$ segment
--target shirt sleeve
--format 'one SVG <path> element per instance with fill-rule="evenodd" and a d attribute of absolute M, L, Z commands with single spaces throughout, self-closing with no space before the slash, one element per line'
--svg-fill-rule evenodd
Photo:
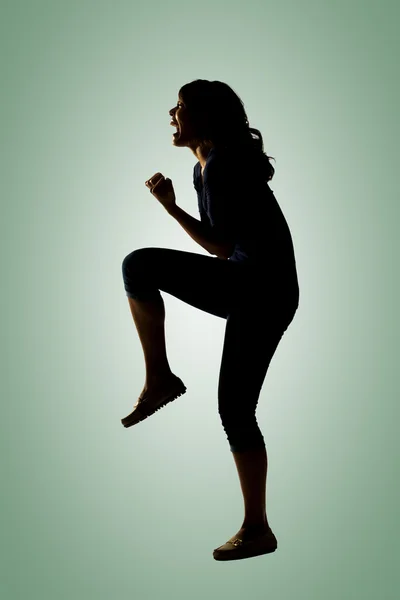
<path fill-rule="evenodd" d="M 226 240 L 235 241 L 237 235 L 239 219 L 239 200 L 240 192 L 235 175 L 234 171 L 227 161 L 214 158 L 207 165 L 204 174 L 205 200 L 207 204 L 206 209 L 211 227 L 216 231 L 221 238 Z"/>
<path fill-rule="evenodd" d="M 198 208 L 201 222 L 205 224 L 209 227 L 211 227 L 210 221 L 206 211 L 203 205 L 202 199 L 202 195 L 201 184 L 199 181 L 199 177 L 201 177 L 199 170 L 196 164 L 193 170 L 193 184 L 195 189 L 197 193 L 198 201 Z"/>

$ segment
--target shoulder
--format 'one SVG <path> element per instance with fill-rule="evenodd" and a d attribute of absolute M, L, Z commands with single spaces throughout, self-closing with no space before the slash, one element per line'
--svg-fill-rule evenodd
<path fill-rule="evenodd" d="M 194 165 L 193 170 L 193 184 L 196 190 L 199 191 L 199 179 L 201 176 L 201 166 L 199 161 Z"/>
<path fill-rule="evenodd" d="M 204 183 L 212 182 L 211 183 L 221 180 L 225 180 L 229 176 L 234 174 L 234 165 L 231 156 L 222 150 L 214 148 L 212 148 L 207 158 L 206 164 L 203 170 Z M 201 168 L 199 164 L 199 173 L 201 173 Z"/>

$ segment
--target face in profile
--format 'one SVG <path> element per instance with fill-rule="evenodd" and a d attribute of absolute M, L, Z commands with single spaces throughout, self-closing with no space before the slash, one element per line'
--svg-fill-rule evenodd
<path fill-rule="evenodd" d="M 180 95 L 179 94 L 177 105 L 168 112 L 172 118 L 171 125 L 175 127 L 176 131 L 173 135 L 173 144 L 177 146 L 186 146 L 193 137 L 193 128 L 189 116 L 187 108 Z"/>
<path fill-rule="evenodd" d="M 178 100 L 176 106 L 170 109 L 169 113 L 172 117 L 171 126 L 175 127 L 176 131 L 173 135 L 173 145 L 178 146 L 187 146 L 193 149 L 200 144 L 204 144 L 204 140 L 201 140 L 197 134 L 194 121 L 187 106 L 181 96 L 182 95 L 178 95 Z"/>

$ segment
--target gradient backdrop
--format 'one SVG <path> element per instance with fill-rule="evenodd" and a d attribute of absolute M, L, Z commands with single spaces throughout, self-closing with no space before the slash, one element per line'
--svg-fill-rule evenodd
<path fill-rule="evenodd" d="M 5 600 L 205 600 L 391 600 L 399 597 L 398 378 L 399 336 L 398 227 L 399 153 L 398 4 L 390 0 L 280 1 L 131 2 L 10 0 L 1 5 L 2 167 L 2 352 L 1 598 Z M 143 386 L 145 371 L 142 351 L 123 288 L 121 260 L 134 249 L 151 245 L 205 253 L 162 208 L 143 183 L 158 170 L 173 180 L 178 204 L 198 218 L 192 172 L 196 159 L 189 149 L 173 147 L 169 113 L 181 85 L 198 77 L 229 83 L 243 100 L 251 125 L 262 131 L 266 152 L 276 158 L 276 174 L 271 184 L 293 234 L 301 291 L 300 308 L 272 361 L 261 395 L 257 415 L 268 449 L 267 513 L 280 545 L 276 554 L 228 563 L 215 562 L 211 551 L 237 532 L 243 518 L 243 502 L 236 470 L 217 410 L 217 386 L 225 322 L 165 295 L 167 351 L 171 366 L 187 385 L 187 394 L 137 427 L 125 431 L 119 420 L 131 410 Z"/>

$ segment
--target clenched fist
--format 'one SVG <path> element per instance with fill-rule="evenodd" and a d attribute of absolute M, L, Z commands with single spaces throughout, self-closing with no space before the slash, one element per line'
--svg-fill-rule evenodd
<path fill-rule="evenodd" d="M 164 207 L 169 212 L 176 204 L 176 199 L 171 179 L 165 178 L 162 174 L 158 172 L 145 182 L 145 185 L 149 188 L 151 192 Z"/>

